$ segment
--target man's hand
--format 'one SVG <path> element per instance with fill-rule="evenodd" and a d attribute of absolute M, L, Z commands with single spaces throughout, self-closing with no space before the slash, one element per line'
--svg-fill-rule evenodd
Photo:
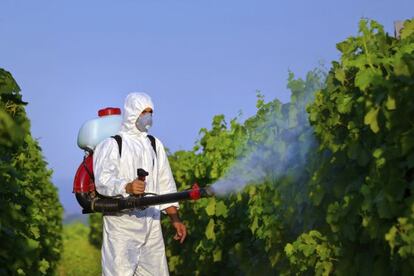
<path fill-rule="evenodd" d="M 125 189 L 128 194 L 139 195 L 144 193 L 145 191 L 145 182 L 141 180 L 137 179 L 136 179 L 132 182 L 127 184 L 125 188 Z"/>
<path fill-rule="evenodd" d="M 171 222 L 176 231 L 176 233 L 174 237 L 175 240 L 179 240 L 181 244 L 182 243 L 183 243 L 187 235 L 187 231 L 186 227 L 181 221 L 178 215 L 178 211 L 176 207 L 172 206 L 170 207 L 165 209 L 166 212 L 169 216 L 171 220 Z"/>
<path fill-rule="evenodd" d="M 183 243 L 187 235 L 187 233 L 186 226 L 180 221 L 175 221 L 177 222 L 172 222 L 173 227 L 176 229 L 176 233 L 173 238 L 180 241 L 180 243 Z"/>

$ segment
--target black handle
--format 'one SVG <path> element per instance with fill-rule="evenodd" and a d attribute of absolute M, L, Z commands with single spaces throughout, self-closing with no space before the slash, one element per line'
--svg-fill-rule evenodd
<path fill-rule="evenodd" d="M 149 173 L 144 170 L 145 169 L 140 168 L 138 169 L 137 170 L 138 179 L 142 181 L 145 181 L 147 175 L 148 177 Z"/>

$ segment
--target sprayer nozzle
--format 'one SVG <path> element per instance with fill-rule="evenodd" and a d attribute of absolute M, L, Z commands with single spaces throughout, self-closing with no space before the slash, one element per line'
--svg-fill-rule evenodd
<path fill-rule="evenodd" d="M 194 200 L 197 200 L 204 197 L 209 197 L 214 196 L 215 193 L 211 187 L 208 187 L 200 188 L 196 182 L 192 187 L 191 191 L 190 189 L 189 192 L 190 198 Z"/>
<path fill-rule="evenodd" d="M 206 187 L 205 190 L 209 197 L 210 196 L 214 196 L 215 195 L 215 191 L 214 191 L 213 187 L 209 186 L 211 187 Z"/>
<path fill-rule="evenodd" d="M 205 187 L 200 189 L 201 197 L 210 197 L 215 196 L 215 193 L 213 188 L 211 187 Z"/>

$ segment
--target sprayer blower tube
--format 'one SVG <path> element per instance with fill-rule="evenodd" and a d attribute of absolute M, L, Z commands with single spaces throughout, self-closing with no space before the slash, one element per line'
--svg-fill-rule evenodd
<path fill-rule="evenodd" d="M 180 192 L 158 195 L 150 194 L 138 195 L 126 197 L 108 197 L 98 194 L 93 181 L 92 172 L 92 156 L 88 155 L 79 168 L 76 174 L 74 184 L 74 192 L 78 202 L 83 209 L 82 213 L 87 213 L 100 212 L 104 213 L 117 212 L 124 210 L 139 209 L 143 209 L 148 206 L 157 205 L 192 199 L 192 200 L 196 200 L 202 197 L 214 196 L 214 192 L 211 187 L 201 188 L 196 184 L 193 185 L 192 189 Z M 138 179 L 144 182 L 149 173 L 140 167 L 137 171 Z"/>
<path fill-rule="evenodd" d="M 90 197 L 89 193 L 76 193 L 77 200 L 83 209 L 83 213 L 102 212 L 102 213 L 111 212 L 118 212 L 123 210 L 140 209 L 150 206 L 163 204 L 187 200 L 197 200 L 204 197 L 209 197 L 214 195 L 213 190 L 209 187 L 203 188 L 199 188 L 196 183 L 190 190 L 159 195 L 137 196 L 130 196 L 126 198 L 107 198 L 102 196 L 98 196 L 94 198 Z"/>

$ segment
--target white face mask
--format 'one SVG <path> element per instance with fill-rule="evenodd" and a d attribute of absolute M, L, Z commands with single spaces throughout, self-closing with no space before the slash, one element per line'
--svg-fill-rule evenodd
<path fill-rule="evenodd" d="M 137 129 L 141 131 L 142 132 L 147 132 L 152 125 L 152 115 L 151 113 L 147 113 L 137 118 L 136 125 Z"/>

